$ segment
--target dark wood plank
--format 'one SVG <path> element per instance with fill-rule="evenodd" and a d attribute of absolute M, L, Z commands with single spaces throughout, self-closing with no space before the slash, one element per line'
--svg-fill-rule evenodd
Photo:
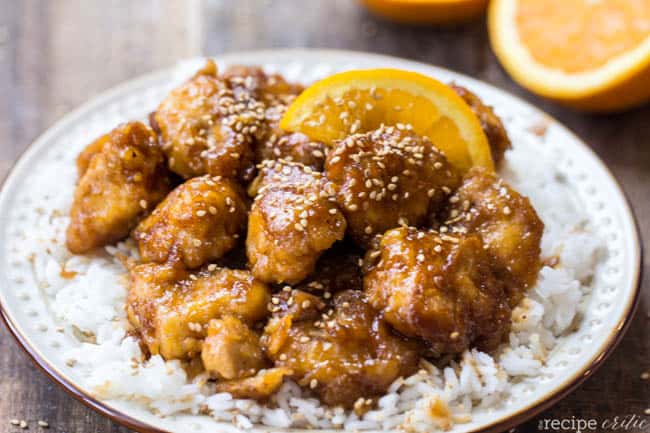
<path fill-rule="evenodd" d="M 632 202 L 645 241 L 650 239 L 650 145 L 650 106 L 621 114 L 596 116 L 577 113 L 540 99 L 517 86 L 505 73 L 490 50 L 484 23 L 480 20 L 469 25 L 444 29 L 418 28 L 392 24 L 370 16 L 352 0 L 267 0 L 145 1 L 86 2 L 67 0 L 53 2 L 0 0 L 0 111 L 0 176 L 21 150 L 58 117 L 103 89 L 136 75 L 203 51 L 212 54 L 238 50 L 283 47 L 325 47 L 384 53 L 440 65 L 479 78 L 520 96 L 552 114 L 582 137 L 606 162 L 621 182 Z M 601 420 L 633 414 L 642 416 L 650 401 L 650 381 L 642 381 L 639 374 L 650 368 L 650 340 L 647 335 L 650 323 L 650 259 L 646 257 L 642 304 L 630 330 L 619 347 L 599 371 L 574 393 L 532 421 L 518 427 L 516 431 L 537 432 L 539 420 L 577 417 Z M 0 398 L 0 423 L 10 418 L 47 419 L 58 432 L 126 432 L 75 401 L 35 370 L 3 329 L 0 334 L 0 395 L 12 398 Z M 631 428 L 629 432 L 650 431 Z"/>

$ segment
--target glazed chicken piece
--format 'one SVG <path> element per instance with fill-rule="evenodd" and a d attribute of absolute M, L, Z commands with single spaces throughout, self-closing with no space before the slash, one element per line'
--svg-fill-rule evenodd
<path fill-rule="evenodd" d="M 289 161 L 297 162 L 310 167 L 317 171 L 322 171 L 324 166 L 326 151 L 326 147 L 323 143 L 311 140 L 305 135 L 301 133 L 285 133 L 277 128 L 274 133 L 256 147 L 256 161 L 261 162 L 265 160 L 274 160 L 283 159 Z"/>
<path fill-rule="evenodd" d="M 140 122 L 131 122 L 119 126 L 109 133 L 90 144 L 78 159 L 78 168 L 81 175 L 75 191 L 70 214 L 70 223 L 67 230 L 67 247 L 73 253 L 80 254 L 117 241 L 127 236 L 131 230 L 146 213 L 165 197 L 171 188 L 170 180 L 164 164 L 163 154 L 157 146 L 155 133 L 148 127 Z"/>
<path fill-rule="evenodd" d="M 285 108 L 305 89 L 301 85 L 287 82 L 280 74 L 268 74 L 264 72 L 262 68 L 256 66 L 238 65 L 231 65 L 223 72 L 223 78 L 232 82 L 236 85 L 242 85 L 249 89 L 253 89 L 258 98 L 262 101 L 269 107 L 281 106 Z M 281 116 L 274 120 L 280 120 Z"/>
<path fill-rule="evenodd" d="M 224 269 L 211 265 L 197 272 L 189 272 L 178 264 L 163 264 L 149 263 L 135 266 L 131 270 L 131 282 L 127 299 L 127 315 L 130 322 L 152 355 L 160 354 L 166 359 L 188 359 L 201 354 L 202 342 L 206 335 L 206 329 L 211 320 L 231 316 L 238 318 L 242 323 L 250 325 L 266 317 L 268 312 L 267 305 L 270 299 L 270 292 L 267 286 L 254 278 L 248 271 Z"/>
<path fill-rule="evenodd" d="M 463 233 L 475 233 L 479 235 L 492 258 L 493 268 L 498 279 L 504 282 L 510 301 L 510 305 L 514 307 L 520 301 L 527 289 L 534 285 L 541 267 L 540 248 L 544 225 L 528 199 L 522 196 L 495 175 L 479 168 L 471 169 L 465 176 L 462 185 L 450 199 L 452 204 L 442 220 L 453 231 Z"/>
<path fill-rule="evenodd" d="M 271 283 L 286 283 L 293 284 L 299 282 L 312 272 L 318 257 L 336 241 L 344 238 L 346 222 L 333 198 L 334 189 L 322 175 L 300 164 L 280 160 L 275 162 L 273 175 L 264 172 L 259 175 L 266 179 L 256 183 L 261 184 L 249 215 L 246 249 L 252 273 L 260 280 Z"/>
<path fill-rule="evenodd" d="M 248 185 L 248 195 L 254 199 L 267 186 L 273 184 L 308 184 L 313 182 L 314 176 L 322 177 L 321 173 L 319 173 L 311 167 L 296 162 L 280 159 L 276 160 L 265 160 L 258 164 L 258 174 L 254 180 Z M 329 189 L 333 185 L 328 185 Z"/>
<path fill-rule="evenodd" d="M 260 67 L 239 65 L 235 65 L 226 69 L 222 77 L 234 86 L 243 86 L 254 94 L 257 99 L 265 105 L 264 122 L 265 127 L 260 132 L 258 143 L 263 144 L 269 141 L 274 141 L 287 134 L 279 128 L 279 123 L 287 108 L 304 89 L 301 85 L 288 82 L 280 74 L 267 74 Z M 270 147 L 266 145 L 261 147 Z"/>
<path fill-rule="evenodd" d="M 412 374 L 417 368 L 419 358 L 416 345 L 394 334 L 366 301 L 363 292 L 351 290 L 339 293 L 333 299 L 330 309 L 315 318 L 300 319 L 289 314 L 274 315 L 266 327 L 262 339 L 267 354 L 277 366 L 291 369 L 293 379 L 302 386 L 307 387 L 317 394 L 324 403 L 333 406 L 341 405 L 350 408 L 360 398 L 371 398 L 384 393 L 390 384 L 399 377 Z"/>
<path fill-rule="evenodd" d="M 271 368 L 261 370 L 254 376 L 236 380 L 218 382 L 215 386 L 216 392 L 226 392 L 230 394 L 235 398 L 261 400 L 265 400 L 272 396 L 281 386 L 285 378 L 292 374 L 292 370 L 282 367 L 278 368 Z"/>
<path fill-rule="evenodd" d="M 229 67 L 222 76 L 232 81 L 248 82 L 257 96 L 266 106 L 264 135 L 256 143 L 255 150 L 256 162 L 260 163 L 265 160 L 276 160 L 281 159 L 301 163 L 322 172 L 325 156 L 326 146 L 320 142 L 311 141 L 305 134 L 285 132 L 279 127 L 279 123 L 286 109 L 303 90 L 303 87 L 297 84 L 287 82 L 282 76 L 275 74 L 266 74 L 260 67 L 240 66 Z"/>
<path fill-rule="evenodd" d="M 189 268 L 196 268 L 210 261 L 218 259 L 234 247 L 245 225 L 247 209 L 243 190 L 234 181 L 220 177 L 204 176 L 191 179 L 179 186 L 160 203 L 153 213 L 141 222 L 134 231 L 133 236 L 138 242 L 141 257 L 144 262 L 152 262 L 180 261 Z"/>
<path fill-rule="evenodd" d="M 419 225 L 425 222 L 429 213 L 438 209 L 445 198 L 458 184 L 460 176 L 428 139 L 417 135 L 412 132 L 394 127 L 383 127 L 371 132 L 353 135 L 339 142 L 328 155 L 325 168 L 327 178 L 340 187 L 337 199 L 347 219 L 349 235 L 361 246 L 367 247 L 374 236 L 399 225 Z"/>
<path fill-rule="evenodd" d="M 350 241 L 345 240 L 342 242 L 338 242 L 324 253 L 318 261 L 316 265 L 315 270 L 307 279 L 300 284 L 297 288 L 310 292 L 318 293 L 327 299 L 335 293 L 345 290 L 363 290 L 363 283 L 361 269 L 363 254 L 363 250 L 359 249 Z"/>
<path fill-rule="evenodd" d="M 494 113 L 492 107 L 485 105 L 479 97 L 467 89 L 458 85 L 452 84 L 450 86 L 470 107 L 479 119 L 482 129 L 487 137 L 491 152 L 492 158 L 496 166 L 499 166 L 503 159 L 506 151 L 512 147 L 511 143 L 501 119 Z"/>
<path fill-rule="evenodd" d="M 510 308 L 502 284 L 493 273 L 490 264 L 490 258 L 478 236 L 461 237 L 448 235 L 434 231 L 424 231 L 408 227 L 401 227 L 389 231 L 379 240 L 376 248 L 368 253 L 364 287 L 370 303 L 382 313 L 386 321 L 404 335 L 421 338 L 426 341 L 432 354 L 436 356 L 460 353 L 471 346 L 476 346 L 483 350 L 493 350 L 508 334 L 510 323 Z"/>
<path fill-rule="evenodd" d="M 207 334 L 202 346 L 201 357 L 204 367 L 211 377 L 223 380 L 238 379 L 253 376 L 267 365 L 259 340 L 260 336 L 239 319 L 233 316 L 226 316 L 220 319 L 213 319 L 208 323 Z"/>
<path fill-rule="evenodd" d="M 255 91 L 250 82 L 235 83 L 228 79 L 218 76 L 216 64 L 209 60 L 204 68 L 188 81 L 172 91 L 160 105 L 153 116 L 154 122 L 160 130 L 162 147 L 168 158 L 170 169 L 185 178 L 189 178 L 206 174 L 228 177 L 247 179 L 253 172 L 253 143 L 256 138 L 264 136 L 266 105 L 256 98 Z"/>
<path fill-rule="evenodd" d="M 105 134 L 89 144 L 82 151 L 77 157 L 76 161 L 78 176 L 80 178 L 84 175 L 86 171 L 89 166 L 92 159 L 95 155 L 101 152 L 104 146 L 110 139 L 110 134 Z"/>
<path fill-rule="evenodd" d="M 272 296 L 269 310 L 276 316 L 281 316 L 290 315 L 294 321 L 311 320 L 318 318 L 327 305 L 323 298 L 302 290 L 294 289 L 289 286 L 284 286 L 280 292 Z"/>

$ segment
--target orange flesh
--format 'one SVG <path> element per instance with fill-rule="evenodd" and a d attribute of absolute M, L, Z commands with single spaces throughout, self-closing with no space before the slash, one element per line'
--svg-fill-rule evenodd
<path fill-rule="evenodd" d="M 579 73 L 601 67 L 610 60 L 635 48 L 650 36 L 650 0 L 519 0 L 516 18 L 516 23 L 521 40 L 536 61 L 548 67 L 570 73 Z"/>

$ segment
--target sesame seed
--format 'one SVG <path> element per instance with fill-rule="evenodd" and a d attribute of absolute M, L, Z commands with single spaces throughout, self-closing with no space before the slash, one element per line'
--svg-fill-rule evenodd
<path fill-rule="evenodd" d="M 646 371 L 642 373 L 640 377 L 641 377 L 642 380 L 646 380 L 650 379 L 650 372 L 648 371 Z"/>
<path fill-rule="evenodd" d="M 196 212 L 196 216 L 201 217 L 205 216 L 208 213 L 204 210 L 200 210 Z"/>
<path fill-rule="evenodd" d="M 17 419 L 11 419 L 10 422 L 11 426 L 12 425 L 18 426 L 20 423 L 21 422 Z"/>
<path fill-rule="evenodd" d="M 416 260 L 421 263 L 422 262 L 424 262 L 425 258 L 425 256 L 421 253 L 416 256 Z"/>
<path fill-rule="evenodd" d="M 455 331 L 450 334 L 450 339 L 454 340 L 458 339 L 459 335 L 460 336 L 459 332 Z"/>
<path fill-rule="evenodd" d="M 311 380 L 309 385 L 311 389 L 315 389 L 318 385 L 318 381 L 315 379 L 313 379 Z"/>
<path fill-rule="evenodd" d="M 503 211 L 505 215 L 509 215 L 511 214 L 511 210 L 509 206 L 505 206 L 503 210 Z"/>
<path fill-rule="evenodd" d="M 208 271 L 212 271 L 216 270 L 217 266 L 216 264 L 212 264 L 208 265 Z"/>
<path fill-rule="evenodd" d="M 148 204 L 146 200 L 142 199 L 144 200 L 140 200 L 139 204 L 141 208 L 146 209 L 147 209 Z"/>
<path fill-rule="evenodd" d="M 299 342 L 302 343 L 306 343 L 310 341 L 310 337 L 306 336 L 302 336 L 301 338 L 300 336 Z"/>
<path fill-rule="evenodd" d="M 436 245 L 434 246 L 434 250 L 436 253 L 440 253 L 442 250 L 442 249 L 441 245 Z"/>
<path fill-rule="evenodd" d="M 200 247 L 202 245 L 202 241 L 199 239 L 193 239 L 193 241 L 192 242 L 195 247 Z"/>
<path fill-rule="evenodd" d="M 211 213 L 209 214 L 215 215 L 217 214 L 217 210 L 214 206 L 210 206 L 208 209 L 208 211 Z"/>

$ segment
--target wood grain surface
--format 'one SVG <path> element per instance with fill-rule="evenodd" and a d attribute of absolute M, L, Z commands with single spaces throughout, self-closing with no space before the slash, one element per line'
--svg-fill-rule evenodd
<path fill-rule="evenodd" d="M 490 49 L 483 20 L 460 27 L 441 29 L 404 27 L 373 18 L 353 0 L 259 0 L 169 1 L 0 0 L 0 178 L 4 175 L 18 155 L 41 133 L 66 112 L 113 85 L 157 68 L 173 65 L 178 59 L 248 49 L 299 47 L 337 48 L 383 53 L 431 63 L 473 76 L 520 96 L 552 114 L 582 137 L 611 168 L 624 187 L 636 212 L 644 240 L 650 240 L 650 106 L 615 115 L 589 115 L 576 113 L 539 99 L 517 86 L 503 71 Z M 650 381 L 640 379 L 641 372 L 650 370 L 650 340 L 648 333 L 650 322 L 650 259 L 645 256 L 642 303 L 629 331 L 618 348 L 599 371 L 574 393 L 533 420 L 516 428 L 522 432 L 538 432 L 539 422 L 544 419 L 593 418 L 601 421 L 634 414 L 647 419 L 648 427 L 629 427 L 628 432 L 650 431 L 650 417 L 643 413 L 650 405 Z M 38 431 L 37 420 L 47 420 L 52 432 L 81 433 L 124 432 L 128 431 L 83 406 L 36 370 L 5 329 L 0 324 L 0 432 L 24 431 L 9 424 L 11 418 L 28 420 L 30 431 Z"/>

